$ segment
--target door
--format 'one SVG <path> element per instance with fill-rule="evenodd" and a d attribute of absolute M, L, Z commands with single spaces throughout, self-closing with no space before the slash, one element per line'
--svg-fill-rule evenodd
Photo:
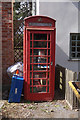
<path fill-rule="evenodd" d="M 35 30 L 29 31 L 28 29 L 27 36 L 28 36 L 27 39 L 27 56 L 28 54 L 27 59 L 28 57 L 27 61 L 28 65 L 27 70 L 27 100 L 38 101 L 52 100 L 54 95 L 54 82 L 55 76 L 54 78 L 55 74 L 54 76 L 55 70 L 55 46 L 54 35 L 54 31 L 33 31 Z"/>

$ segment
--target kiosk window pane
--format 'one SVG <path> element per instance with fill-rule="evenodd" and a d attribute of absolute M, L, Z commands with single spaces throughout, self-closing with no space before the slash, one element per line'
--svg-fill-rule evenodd
<path fill-rule="evenodd" d="M 34 40 L 47 40 L 47 34 L 40 34 L 36 33 L 38 34 L 34 34 Z"/>
<path fill-rule="evenodd" d="M 47 50 L 48 49 L 44 50 L 39 49 L 41 50 L 38 49 L 34 49 L 33 51 L 33 55 L 43 55 L 41 56 L 47 55 Z"/>
<path fill-rule="evenodd" d="M 33 46 L 34 45 L 33 47 L 36 48 L 47 48 L 47 42 L 43 42 L 35 41 L 34 42 Z"/>

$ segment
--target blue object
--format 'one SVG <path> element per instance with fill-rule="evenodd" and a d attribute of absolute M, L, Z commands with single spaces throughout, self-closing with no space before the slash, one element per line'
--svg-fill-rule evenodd
<path fill-rule="evenodd" d="M 20 102 L 21 95 L 23 86 L 23 81 L 24 83 L 23 77 L 15 75 L 12 77 L 12 80 L 10 92 L 8 102 Z"/>

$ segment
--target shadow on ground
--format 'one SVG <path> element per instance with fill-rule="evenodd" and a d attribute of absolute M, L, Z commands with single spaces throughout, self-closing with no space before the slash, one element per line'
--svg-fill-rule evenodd
<path fill-rule="evenodd" d="M 64 96 L 59 90 L 55 90 L 54 99 L 52 100 L 64 100 Z M 5 90 L 4 92 L 3 90 L 2 96 L 2 100 L 8 100 L 9 96 L 9 94 L 10 90 Z M 22 103 L 25 103 L 27 100 L 24 100 L 24 93 L 22 91 L 21 100 L 20 102 Z M 30 101 L 28 101 L 28 102 L 29 102 Z M 40 101 L 39 100 L 39 102 L 40 102 Z"/>

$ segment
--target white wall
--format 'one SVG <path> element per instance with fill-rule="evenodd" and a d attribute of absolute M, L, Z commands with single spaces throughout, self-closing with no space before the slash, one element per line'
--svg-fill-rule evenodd
<path fill-rule="evenodd" d="M 44 15 L 54 18 L 52 19 L 56 19 L 56 64 L 62 65 L 62 66 L 72 70 L 78 72 L 78 62 L 76 61 L 69 61 L 69 49 L 70 45 L 69 47 L 70 39 L 70 33 L 78 33 L 78 2 L 40 2 L 39 5 L 39 15 Z"/>

